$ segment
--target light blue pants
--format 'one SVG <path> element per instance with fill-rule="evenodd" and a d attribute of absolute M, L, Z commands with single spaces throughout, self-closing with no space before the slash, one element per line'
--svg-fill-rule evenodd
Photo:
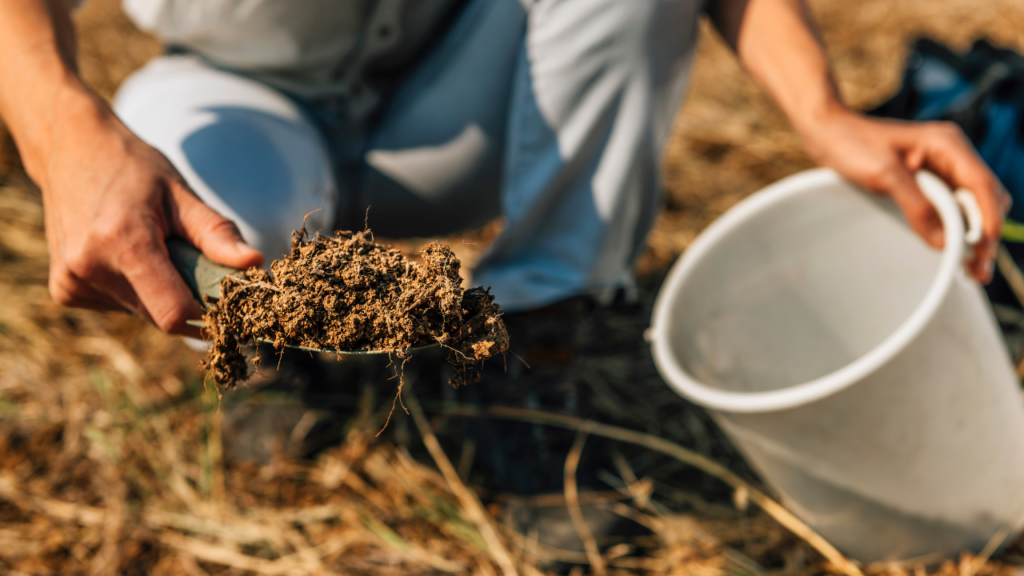
<path fill-rule="evenodd" d="M 288 251 L 291 232 L 311 210 L 310 228 L 328 231 L 334 225 L 360 228 L 368 205 L 370 225 L 379 236 L 433 236 L 475 227 L 501 215 L 506 229 L 474 272 L 474 283 L 490 287 L 506 311 L 531 309 L 574 295 L 590 294 L 607 303 L 619 289 L 633 289 L 632 266 L 660 205 L 660 158 L 687 83 L 702 2 L 694 0 L 471 0 L 431 53 L 415 68 L 372 122 L 358 124 L 335 121 L 331 130 L 316 118 L 326 110 L 315 103 L 299 102 L 243 75 L 220 69 L 193 55 L 163 56 L 129 77 L 117 95 L 114 109 L 134 132 L 165 154 L 202 199 L 238 224 L 245 238 L 272 260 Z"/>

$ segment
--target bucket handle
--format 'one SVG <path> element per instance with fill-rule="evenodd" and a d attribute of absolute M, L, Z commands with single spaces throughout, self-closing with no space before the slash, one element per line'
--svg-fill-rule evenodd
<path fill-rule="evenodd" d="M 973 193 L 963 187 L 954 192 L 953 196 L 963 214 L 967 224 L 967 228 L 963 239 L 968 246 L 974 246 L 982 239 L 982 232 L 983 218 L 981 210 Z"/>

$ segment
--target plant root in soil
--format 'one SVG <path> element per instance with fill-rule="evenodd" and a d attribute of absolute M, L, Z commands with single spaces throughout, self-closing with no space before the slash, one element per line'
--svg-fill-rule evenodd
<path fill-rule="evenodd" d="M 455 387 L 477 381 L 480 374 L 471 367 L 508 349 L 508 335 L 501 318 L 501 311 L 486 288 L 461 288 L 460 262 L 449 247 L 435 242 L 421 249 L 422 265 L 408 260 L 399 251 L 375 244 L 369 231 L 357 232 L 339 231 L 332 237 L 316 234 L 308 240 L 305 227 L 293 233 L 291 253 L 272 263 L 270 272 L 252 267 L 238 276 L 227 276 L 220 284 L 222 298 L 212 301 L 204 316 L 205 331 L 213 343 L 203 364 L 221 388 L 232 388 L 252 375 L 242 348 L 259 340 L 270 341 L 279 352 L 286 345 L 341 351 L 381 351 L 405 360 L 411 348 L 438 343 L 450 351 L 448 360 L 457 370 L 450 382 Z M 258 354 L 251 363 L 260 366 Z"/>

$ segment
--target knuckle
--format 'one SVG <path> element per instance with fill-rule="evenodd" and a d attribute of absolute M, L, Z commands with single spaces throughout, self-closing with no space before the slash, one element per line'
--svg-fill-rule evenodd
<path fill-rule="evenodd" d="M 184 310 L 178 307 L 167 307 L 152 314 L 153 320 L 157 327 L 163 331 L 169 333 L 177 331 L 184 327 L 188 317 Z"/>
<path fill-rule="evenodd" d="M 881 191 L 891 191 L 895 186 L 897 182 L 897 171 L 898 167 L 894 161 L 883 161 L 875 164 L 867 169 L 865 180 L 869 187 L 874 190 Z"/>
<path fill-rule="evenodd" d="M 113 217 L 98 218 L 91 227 L 89 238 L 90 242 L 102 247 L 110 247 L 115 245 L 124 238 L 127 231 L 127 227 L 125 223 L 121 218 Z"/>
<path fill-rule="evenodd" d="M 1012 201 L 1007 192 L 1003 189 L 999 182 L 994 176 L 983 172 L 975 176 L 976 180 L 972 183 L 966 183 L 964 187 L 974 194 L 976 199 L 984 210 L 990 205 L 996 210 L 1001 210 L 1009 207 Z"/>
<path fill-rule="evenodd" d="M 87 279 L 92 277 L 96 273 L 98 264 L 95 254 L 97 253 L 87 245 L 81 245 L 73 248 L 66 249 L 62 259 L 68 272 L 76 277 Z"/>
<path fill-rule="evenodd" d="M 148 267 L 150 257 L 156 248 L 154 240 L 147 235 L 141 234 L 123 235 L 113 251 L 116 255 L 120 270 L 123 274 L 128 270 L 139 266 Z"/>
<path fill-rule="evenodd" d="M 71 293 L 66 290 L 60 281 L 54 276 L 52 274 L 48 282 L 48 290 L 52 299 L 60 305 L 68 307 L 72 307 L 77 301 Z"/>
<path fill-rule="evenodd" d="M 216 217 L 210 224 L 209 229 L 209 233 L 216 235 L 231 236 L 240 236 L 240 231 L 237 225 L 233 221 L 220 217 Z"/>
<path fill-rule="evenodd" d="M 138 266 L 148 266 L 154 251 L 159 251 L 159 243 L 154 231 L 128 223 L 117 225 L 112 225 L 101 233 L 93 237 L 93 251 L 104 254 L 111 269 L 124 273 L 128 269 Z"/>
<path fill-rule="evenodd" d="M 938 121 L 934 123 L 933 128 L 937 135 L 945 139 L 959 141 L 965 140 L 965 136 L 959 125 L 950 121 Z"/>
<path fill-rule="evenodd" d="M 111 269 L 119 269 L 119 262 L 123 263 L 125 257 L 131 258 L 135 254 L 139 253 L 140 236 L 146 236 L 138 233 L 138 227 L 133 225 L 126 219 L 115 217 L 98 220 L 92 227 L 87 240 L 81 248 L 80 252 L 86 252 L 81 256 L 91 262 L 93 267 L 100 266 L 102 262 L 106 262 Z"/>
<path fill-rule="evenodd" d="M 66 292 L 60 291 L 52 292 L 51 291 L 51 295 L 54 301 L 58 304 L 65 307 L 75 307 L 77 303 L 77 299 L 72 296 Z"/>
<path fill-rule="evenodd" d="M 53 300 L 62 306 L 71 307 L 82 307 L 87 300 L 82 296 L 82 290 L 79 282 L 66 271 L 58 268 L 52 271 L 48 279 L 48 290 Z"/>

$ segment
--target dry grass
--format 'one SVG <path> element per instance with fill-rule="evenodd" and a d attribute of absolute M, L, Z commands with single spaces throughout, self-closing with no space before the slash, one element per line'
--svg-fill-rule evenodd
<path fill-rule="evenodd" d="M 823 574 L 835 571 L 812 549 L 765 514 L 747 506 L 747 492 L 734 494 L 718 481 L 662 456 L 647 471 L 618 470 L 622 497 L 608 504 L 655 527 L 656 537 L 621 543 L 597 561 L 585 554 L 545 550 L 506 531 L 495 521 L 501 500 L 485 508 L 431 445 L 432 433 L 445 419 L 415 418 L 443 473 L 422 461 L 422 439 L 408 435 L 410 422 L 403 417 L 388 442 L 373 439 L 388 405 L 367 386 L 353 402 L 358 408 L 343 443 L 311 463 L 278 459 L 264 468 L 225 465 L 220 444 L 218 403 L 195 369 L 199 357 L 179 343 L 126 316 L 62 309 L 46 295 L 46 254 L 39 197 L 21 173 L 9 139 L 0 140 L 0 331 L 0 572 L 11 574 L 320 574 L 499 573 L 510 569 L 534 574 L 537 557 L 559 557 L 586 567 L 603 564 L 609 574 Z M 656 435 L 728 464 L 747 481 L 753 480 L 701 412 L 676 397 L 657 377 L 641 339 L 653 293 L 666 267 L 707 223 L 746 195 L 773 180 L 810 165 L 788 125 L 712 34 L 705 35 L 685 113 L 680 116 L 665 162 L 667 204 L 640 265 L 644 287 L 640 310 L 602 316 L 609 349 L 582 362 L 577 379 L 608 416 L 606 422 Z M 813 1 L 834 58 L 843 92 L 857 107 L 876 103 L 896 88 L 907 41 L 926 33 L 963 47 L 979 35 L 1016 47 L 1024 30 L 1024 6 L 1008 0 L 870 0 L 862 2 Z M 133 29 L 111 0 L 93 0 L 80 15 L 82 73 L 107 97 L 129 72 L 159 51 L 159 46 Z M 1012 573 L 1024 556 L 1019 543 L 980 568 L 979 574 Z M 949 576 L 969 570 L 970 556 L 928 570 Z M 881 567 L 874 572 L 918 574 L 916 567 Z M 573 493 L 576 501 L 599 496 Z M 459 256 L 473 256 L 471 243 Z"/>

